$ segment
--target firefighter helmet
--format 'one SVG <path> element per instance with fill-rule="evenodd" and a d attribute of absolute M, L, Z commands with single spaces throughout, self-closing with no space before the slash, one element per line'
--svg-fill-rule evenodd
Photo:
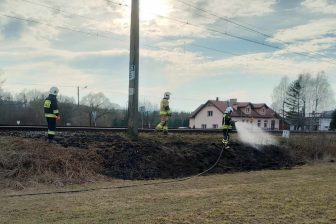
<path fill-rule="evenodd" d="M 59 89 L 56 87 L 51 87 L 49 93 L 49 94 L 57 96 L 59 92 Z"/>
<path fill-rule="evenodd" d="M 165 92 L 164 94 L 164 98 L 167 99 L 169 99 L 171 94 L 170 92 Z"/>
<path fill-rule="evenodd" d="M 229 113 L 229 114 L 233 112 L 233 108 L 231 107 L 227 107 L 225 111 L 225 113 Z"/>

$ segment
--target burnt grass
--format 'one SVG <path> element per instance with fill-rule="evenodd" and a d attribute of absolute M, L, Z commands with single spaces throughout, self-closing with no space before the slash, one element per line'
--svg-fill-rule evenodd
<path fill-rule="evenodd" d="M 222 149 L 222 145 L 219 137 L 216 142 L 213 138 L 208 138 L 203 135 L 200 141 L 200 136 L 196 135 L 192 137 L 185 138 L 181 135 L 177 134 L 168 137 L 168 139 L 161 135 L 149 134 L 144 135 L 137 141 L 133 141 L 127 138 L 125 134 L 93 133 L 66 133 L 64 132 L 59 134 L 56 140 L 58 144 L 64 148 L 77 148 L 81 150 L 95 150 L 97 159 L 102 159 L 102 165 L 101 174 L 117 178 L 134 180 L 139 179 L 172 178 L 177 178 L 189 176 L 197 174 L 211 167 L 216 161 Z M 293 158 L 287 148 L 272 145 L 261 147 L 258 149 L 237 142 L 233 142 L 230 149 L 224 149 L 222 156 L 216 167 L 209 172 L 213 174 L 243 171 L 248 171 L 266 169 L 274 169 L 289 168 L 301 163 Z M 0 132 L 1 135 L 37 139 L 41 141 L 45 141 L 45 134 L 41 132 Z"/>

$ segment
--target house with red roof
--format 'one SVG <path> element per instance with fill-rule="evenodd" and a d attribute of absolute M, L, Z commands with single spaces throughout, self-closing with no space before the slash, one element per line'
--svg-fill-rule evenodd
<path fill-rule="evenodd" d="M 191 128 L 214 129 L 221 128 L 222 124 L 222 118 L 225 111 L 227 107 L 231 106 L 233 109 L 231 116 L 234 121 L 245 122 L 255 125 L 264 129 L 273 130 L 279 130 L 279 126 L 281 117 L 274 111 L 268 106 L 264 103 L 238 102 L 237 103 L 237 99 L 231 99 L 227 101 L 221 101 L 217 98 L 216 100 L 209 100 L 205 103 L 199 106 L 191 115 L 189 121 L 189 127 Z"/>

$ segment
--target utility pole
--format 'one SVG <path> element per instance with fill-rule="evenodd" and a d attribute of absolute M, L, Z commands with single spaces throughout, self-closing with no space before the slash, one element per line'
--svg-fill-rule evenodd
<path fill-rule="evenodd" d="M 79 86 L 77 86 L 77 96 L 78 104 L 78 108 L 80 105 L 80 98 L 79 100 L 80 96 L 79 92 L 81 87 Z M 85 86 L 85 87 L 82 88 L 85 89 L 89 86 Z"/>
<path fill-rule="evenodd" d="M 128 114 L 128 134 L 131 139 L 136 140 L 138 137 L 138 101 L 139 69 L 139 0 L 132 0 L 131 22 L 130 35 L 130 51 L 129 74 L 129 91 Z"/>
<path fill-rule="evenodd" d="M 77 86 L 77 92 L 78 104 L 78 108 L 79 106 L 79 88 L 81 87 Z"/>
<path fill-rule="evenodd" d="M 144 118 L 145 106 L 142 106 L 138 109 L 140 109 L 141 115 L 141 126 L 143 130 L 144 127 Z"/>
<path fill-rule="evenodd" d="M 282 110 L 282 121 L 281 119 L 282 123 L 282 128 L 284 131 L 284 126 L 285 112 L 285 101 L 283 101 Z"/>

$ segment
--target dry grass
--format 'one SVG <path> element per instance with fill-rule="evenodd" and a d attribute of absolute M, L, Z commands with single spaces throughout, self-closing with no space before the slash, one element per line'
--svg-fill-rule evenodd
<path fill-rule="evenodd" d="M 184 182 L 163 185 L 114 190 L 104 190 L 92 192 L 75 194 L 31 196 L 15 198 L 8 198 L 3 196 L 17 192 L 7 190 L 0 193 L 0 223 L 140 223 L 230 223 L 234 224 L 247 223 L 265 224 L 271 223 L 275 224 L 286 223 L 325 223 L 336 223 L 336 164 L 327 164 L 309 165 L 291 170 L 263 171 L 244 173 L 217 175 L 202 177 Z M 129 184 L 130 182 L 113 181 L 75 186 L 71 188 L 104 187 L 121 184 Z M 48 189 L 37 188 L 33 189 L 27 189 L 22 192 L 52 191 L 56 189 Z"/>
<path fill-rule="evenodd" d="M 49 183 L 61 185 L 65 183 L 80 183 L 94 179 L 101 170 L 102 166 L 101 167 L 102 160 L 94 151 L 69 148 L 68 149 L 55 145 L 51 145 L 41 141 L 29 139 L 25 139 L 13 137 L 0 137 L 0 186 L 10 186 L 21 188 L 28 184 L 39 183 Z"/>
<path fill-rule="evenodd" d="M 282 143 L 286 145 L 296 158 L 300 159 L 307 162 L 314 161 L 335 161 L 336 157 L 336 135 L 319 134 L 321 135 L 296 135 L 291 137 L 288 142 L 282 139 Z"/>

